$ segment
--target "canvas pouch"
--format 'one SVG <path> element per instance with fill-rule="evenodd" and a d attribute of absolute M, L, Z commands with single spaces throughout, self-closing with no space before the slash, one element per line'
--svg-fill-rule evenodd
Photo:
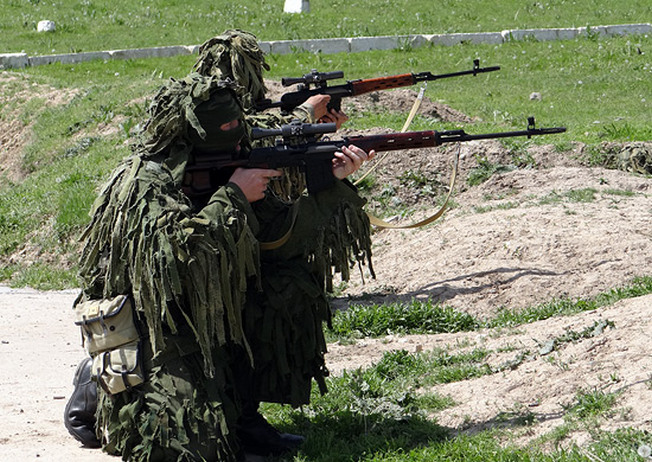
<path fill-rule="evenodd" d="M 134 313 L 131 299 L 124 294 L 110 299 L 90 300 L 79 303 L 75 306 L 75 324 L 79 326 L 81 330 L 84 344 L 88 352 L 93 358 L 92 375 L 107 393 L 114 394 L 130 389 L 144 382 L 144 374 L 142 369 L 141 346 L 141 338 L 134 319 Z"/>

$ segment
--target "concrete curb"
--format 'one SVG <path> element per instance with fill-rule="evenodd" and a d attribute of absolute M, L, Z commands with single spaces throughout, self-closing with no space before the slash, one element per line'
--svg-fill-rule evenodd
<path fill-rule="evenodd" d="M 582 36 L 595 34 L 601 36 L 629 35 L 648 34 L 652 32 L 652 26 L 649 22 L 640 24 L 612 25 L 591 27 L 571 28 L 505 30 L 500 32 L 388 36 L 322 39 L 308 40 L 288 40 L 260 42 L 262 50 L 270 54 L 289 54 L 295 52 L 305 52 L 329 54 L 344 52 L 360 52 L 374 50 L 386 50 L 409 47 L 416 48 L 429 44 L 445 46 L 452 46 L 464 43 L 484 44 L 500 44 L 513 40 L 535 40 L 539 41 L 562 40 L 569 40 Z M 180 55 L 198 54 L 199 45 L 131 49 L 37 56 L 31 57 L 24 53 L 14 53 L 0 54 L 0 69 L 21 68 L 55 63 L 72 64 L 93 60 L 126 59 L 138 59 L 154 57 L 170 57 Z"/>

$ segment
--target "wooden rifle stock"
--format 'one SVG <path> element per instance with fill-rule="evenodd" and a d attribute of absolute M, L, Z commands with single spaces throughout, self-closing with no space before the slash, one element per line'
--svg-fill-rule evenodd
<path fill-rule="evenodd" d="M 399 75 L 357 80 L 349 82 L 351 89 L 351 96 L 355 96 L 376 91 L 411 86 L 417 83 L 413 73 Z"/>

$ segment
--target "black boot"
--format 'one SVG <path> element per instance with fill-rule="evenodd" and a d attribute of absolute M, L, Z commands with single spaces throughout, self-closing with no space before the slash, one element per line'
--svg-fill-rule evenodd
<path fill-rule="evenodd" d="M 246 405 L 241 416 L 238 420 L 236 428 L 236 434 L 243 449 L 247 453 L 265 456 L 272 455 L 277 456 L 287 452 L 293 451 L 303 444 L 305 437 L 288 433 L 281 433 L 276 429 L 258 412 L 257 405 Z"/>
<path fill-rule="evenodd" d="M 91 380 L 91 373 L 92 359 L 89 357 L 83 360 L 78 366 L 73 379 L 74 390 L 65 408 L 64 415 L 64 423 L 70 434 L 85 446 L 91 448 L 97 448 L 101 446 L 100 442 L 96 435 L 95 427 L 96 423 L 97 395 L 97 384 Z"/>

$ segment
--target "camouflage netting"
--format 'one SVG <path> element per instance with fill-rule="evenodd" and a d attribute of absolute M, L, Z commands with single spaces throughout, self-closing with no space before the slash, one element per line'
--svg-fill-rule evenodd
<path fill-rule="evenodd" d="M 86 243 L 82 257 L 81 271 L 85 298 L 105 298 L 124 293 L 133 293 L 137 310 L 145 316 L 153 352 L 164 349 L 164 325 L 174 334 L 180 321 L 169 307 L 175 307 L 193 332 L 204 356 L 206 372 L 210 377 L 214 372 L 212 349 L 229 341 L 247 345 L 242 329 L 241 311 L 249 277 L 258 273 L 258 246 L 246 217 L 227 192 L 217 193 L 198 215 L 193 209 L 193 203 L 180 191 L 186 166 L 192 158 L 192 147 L 187 140 L 190 127 L 200 134 L 204 132 L 195 114 L 195 108 L 209 99 L 212 92 L 233 86 L 216 78 L 193 74 L 182 80 L 173 80 L 156 95 L 150 109 L 150 116 L 137 145 L 135 154 L 119 167 L 101 193 L 94 206 L 92 221 L 84 236 Z M 353 262 L 370 264 L 371 248 L 369 222 L 362 209 L 363 201 L 352 191 L 326 207 L 328 214 L 298 248 L 301 260 L 311 262 L 309 270 L 315 280 L 316 294 L 331 289 L 333 273 L 338 271 L 346 281 Z M 325 313 L 323 295 L 318 295 L 320 312 Z M 328 319 L 328 315 L 319 315 L 315 328 Z M 289 227 L 283 224 L 278 231 L 282 234 Z M 319 199 L 303 196 L 310 203 Z"/>
<path fill-rule="evenodd" d="M 639 143 L 633 143 L 623 146 L 621 150 L 615 155 L 616 164 L 619 169 L 630 172 L 649 175 L 652 174 L 652 144 L 641 142 Z"/>
<path fill-rule="evenodd" d="M 219 188 L 205 205 L 196 205 L 181 191 L 186 165 L 192 161 L 192 147 L 189 142 L 189 131 L 200 138 L 208 137 L 195 114 L 196 107 L 210 100 L 236 101 L 231 83 L 193 74 L 181 80 L 172 80 L 158 92 L 149 110 L 149 119 L 134 147 L 134 153 L 116 169 L 94 203 L 91 222 L 84 234 L 85 244 L 81 258 L 82 300 L 108 298 L 121 294 L 131 294 L 146 338 L 141 349 L 147 377 L 144 384 L 110 397 L 101 391 L 97 417 L 104 450 L 135 462 L 155 460 L 184 461 L 209 460 L 235 460 L 237 445 L 232 432 L 237 416 L 237 401 L 231 385 L 230 353 L 235 347 L 252 357 L 245 338 L 242 310 L 248 285 L 256 280 L 259 267 L 258 243 L 248 223 L 245 198 L 236 186 Z M 232 104 L 224 104 L 226 120 L 235 112 Z"/>
<path fill-rule="evenodd" d="M 258 399 L 299 405 L 308 403 L 312 377 L 325 392 L 324 378 L 327 374 L 324 362 L 325 345 L 322 324 L 330 321 L 330 306 L 324 291 L 332 290 L 333 273 L 341 273 L 343 280 L 348 280 L 351 268 L 355 263 L 371 265 L 370 223 L 362 208 L 364 202 L 350 186 L 338 182 L 339 192 L 309 198 L 305 196 L 305 175 L 297 169 L 285 169 L 282 179 L 273 181 L 268 188 L 281 203 L 269 208 L 269 200 L 254 205 L 257 218 L 264 223 L 263 229 L 286 230 L 288 226 L 268 225 L 278 216 L 287 216 L 289 204 L 305 209 L 314 208 L 308 214 L 309 227 L 302 227 L 300 217 L 292 232 L 291 240 L 279 250 L 261 252 L 263 293 L 250 293 L 247 298 L 245 312 L 245 330 L 251 340 L 257 377 L 252 392 Z M 263 70 L 270 70 L 254 35 L 238 30 L 229 30 L 203 44 L 194 68 L 198 73 L 232 79 L 241 86 L 246 125 L 264 128 L 277 128 L 294 120 L 315 123 L 314 114 L 309 105 L 301 105 L 289 115 L 284 115 L 275 110 L 256 112 L 254 103 L 265 98 L 267 90 L 263 82 Z M 245 148 L 268 146 L 276 141 L 272 138 L 267 138 L 244 144 Z M 267 234 L 258 237 L 265 241 L 278 239 L 278 233 Z"/>
<path fill-rule="evenodd" d="M 199 56 L 192 70 L 206 76 L 215 76 L 232 79 L 242 86 L 242 90 L 239 94 L 243 102 L 243 106 L 248 113 L 254 109 L 254 103 L 265 98 L 266 88 L 263 81 L 262 69 L 269 70 L 269 67 L 265 61 L 264 53 L 260 48 L 256 38 L 253 34 L 236 29 L 226 31 L 221 35 L 210 39 L 200 46 Z"/>
<path fill-rule="evenodd" d="M 261 225 L 261 240 L 272 240 L 278 237 L 278 231 L 287 229 L 287 218 L 283 224 L 280 217 L 288 217 L 287 208 L 297 209 L 296 220 L 288 243 L 276 249 L 261 252 L 261 277 L 263 292 L 250 293 L 247 298 L 244 316 L 246 334 L 252 345 L 256 379 L 252 381 L 253 394 L 258 400 L 285 403 L 297 406 L 309 403 L 312 378 L 316 380 L 322 392 L 326 391 L 325 378 L 328 374 L 324 359 L 326 348 L 322 324 L 330 322 L 330 304 L 325 292 L 332 289 L 333 271 L 340 272 L 344 281 L 350 277 L 349 271 L 355 262 L 371 264 L 370 259 L 369 221 L 361 211 L 365 201 L 357 195 L 354 188 L 347 181 L 337 181 L 330 190 L 303 197 L 292 206 L 272 201 L 252 204 Z"/>

